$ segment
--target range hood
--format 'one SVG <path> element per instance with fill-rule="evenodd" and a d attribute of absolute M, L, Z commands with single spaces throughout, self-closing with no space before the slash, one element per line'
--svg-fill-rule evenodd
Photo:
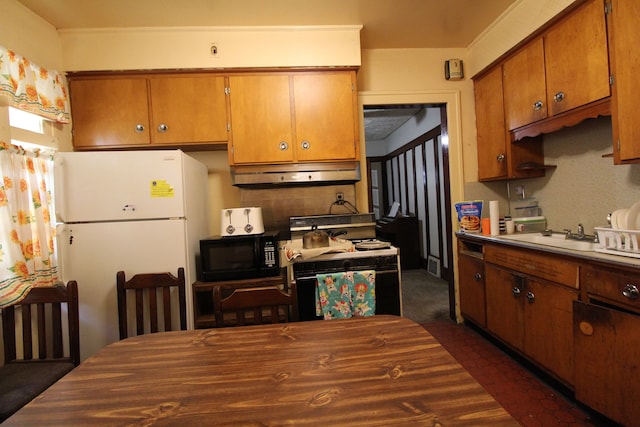
<path fill-rule="evenodd" d="M 282 185 L 319 185 L 355 183 L 360 180 L 360 162 L 334 162 L 332 163 L 307 163 L 272 165 L 235 166 L 231 168 L 233 185 L 240 187 Z"/>

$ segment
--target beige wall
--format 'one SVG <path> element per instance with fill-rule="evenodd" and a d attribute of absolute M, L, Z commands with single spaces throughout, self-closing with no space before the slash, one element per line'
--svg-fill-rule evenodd
<path fill-rule="evenodd" d="M 313 65 L 361 65 L 358 77 L 360 104 L 416 102 L 423 103 L 446 103 L 449 117 L 449 140 L 453 202 L 465 197 L 465 183 L 477 182 L 475 117 L 471 76 L 525 37 L 573 1 L 569 0 L 519 0 L 466 49 L 400 49 L 359 51 L 359 26 L 324 27 L 315 29 L 295 28 L 266 28 L 234 29 L 186 28 L 103 30 L 65 31 L 58 34 L 54 28 L 30 12 L 15 0 L 0 0 L 3 12 L 0 16 L 0 43 L 12 48 L 42 66 L 65 70 L 188 67 L 211 67 Z M 209 196 L 212 201 L 212 212 L 252 200 L 230 184 L 225 152 L 194 153 L 209 166 L 210 186 Z M 445 59 L 458 58 L 464 60 L 466 77 L 460 81 L 444 80 L 443 66 Z M 356 185 L 356 204 L 361 211 L 367 207 L 366 178 Z M 59 127 L 61 150 L 70 149 L 70 126 Z M 207 55 L 210 42 L 220 43 L 220 57 L 213 59 Z M 278 55 L 264 55 L 264 43 L 280 46 Z M 214 216 L 211 221 L 212 232 L 219 228 L 219 219 Z M 361 150 L 364 161 L 366 150 Z"/>
<path fill-rule="evenodd" d="M 473 76 L 484 68 L 501 55 L 521 41 L 574 2 L 574 0 L 518 0 L 501 16 L 495 21 L 478 37 L 469 45 L 469 75 Z"/>
<path fill-rule="evenodd" d="M 360 64 L 360 25 L 349 26 L 297 27 L 182 27 L 160 28 L 94 29 L 60 31 L 65 71 L 129 69 L 214 68 L 321 66 L 356 66 Z M 214 42 L 220 52 L 215 56 L 210 55 L 210 47 Z"/>
<path fill-rule="evenodd" d="M 60 40 L 56 29 L 50 24 L 40 18 L 16 0 L 0 0 L 0 45 L 13 50 L 29 59 L 40 66 L 51 69 L 62 70 L 62 61 Z"/>
<path fill-rule="evenodd" d="M 38 66 L 50 69 L 62 70 L 62 61 L 60 41 L 56 29 L 29 10 L 16 0 L 0 0 L 0 45 L 12 50 L 27 58 Z M 69 151 L 72 146 L 71 140 L 70 125 L 51 124 L 50 130 L 56 145 L 62 150 Z M 7 118 L 1 118 L 0 123 L 0 140 L 9 140 L 10 136 L 8 127 Z"/>

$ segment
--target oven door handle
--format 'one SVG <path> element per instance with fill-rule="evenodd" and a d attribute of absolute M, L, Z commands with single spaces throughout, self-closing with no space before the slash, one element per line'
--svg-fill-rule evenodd
<path fill-rule="evenodd" d="M 385 274 L 392 274 L 390 273 L 397 274 L 399 270 L 395 269 L 393 270 L 379 270 L 381 271 L 376 270 L 376 275 Z M 294 278 L 296 281 L 305 280 L 314 280 L 316 279 L 316 275 L 312 276 L 296 277 Z M 336 272 L 332 272 L 335 273 L 344 273 L 344 271 L 338 271 Z M 331 272 L 329 273 L 318 273 L 321 274 L 332 274 Z"/>

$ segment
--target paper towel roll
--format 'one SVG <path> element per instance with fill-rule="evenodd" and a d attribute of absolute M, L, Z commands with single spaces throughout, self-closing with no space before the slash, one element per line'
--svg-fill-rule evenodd
<path fill-rule="evenodd" d="M 499 235 L 499 204 L 497 200 L 489 201 L 489 214 L 490 222 L 491 236 L 495 236 Z"/>

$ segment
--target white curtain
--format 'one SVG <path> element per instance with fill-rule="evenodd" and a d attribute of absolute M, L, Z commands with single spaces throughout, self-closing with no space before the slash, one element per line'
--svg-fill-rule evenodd
<path fill-rule="evenodd" d="M 40 115 L 45 118 L 61 123 L 69 123 L 70 116 L 68 95 L 63 76 L 56 71 L 48 70 L 32 63 L 26 58 L 0 45 L 0 95 L 8 97 L 11 106 Z"/>
<path fill-rule="evenodd" d="M 2 178 L 0 189 L 0 308 L 17 303 L 23 299 L 32 287 L 51 286 L 58 281 L 57 266 L 54 249 L 55 233 L 55 222 L 52 217 L 53 211 L 52 191 L 53 187 L 53 153 L 40 150 L 31 151 L 0 141 L 0 174 Z"/>

